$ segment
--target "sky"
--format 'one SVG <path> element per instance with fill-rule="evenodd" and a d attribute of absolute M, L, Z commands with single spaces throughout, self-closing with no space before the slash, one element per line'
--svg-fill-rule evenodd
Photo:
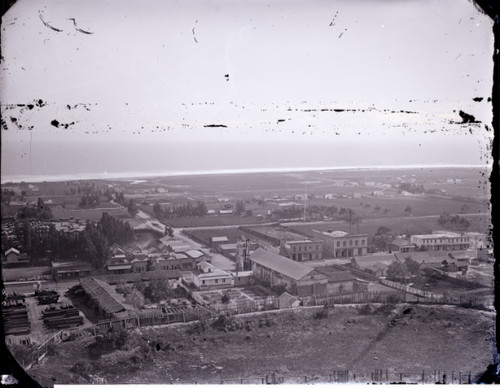
<path fill-rule="evenodd" d="M 2 112 L 2 181 L 60 176 L 110 176 L 114 174 L 171 173 L 240 169 L 269 169 L 388 165 L 483 165 L 491 163 L 491 106 L 493 38 L 491 21 L 468 0 L 419 0 L 265 1 L 138 1 L 19 0 L 2 18 L 1 106 Z M 474 116 L 479 123 L 463 123 L 460 110 Z"/>

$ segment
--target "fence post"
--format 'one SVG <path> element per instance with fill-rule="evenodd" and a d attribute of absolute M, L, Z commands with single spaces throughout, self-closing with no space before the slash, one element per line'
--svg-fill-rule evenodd
<path fill-rule="evenodd" d="M 422 374 L 422 384 L 426 383 L 425 382 L 425 372 L 423 369 Z"/>
<path fill-rule="evenodd" d="M 182 311 L 183 320 L 184 324 L 186 322 L 185 317 L 185 311 Z"/>

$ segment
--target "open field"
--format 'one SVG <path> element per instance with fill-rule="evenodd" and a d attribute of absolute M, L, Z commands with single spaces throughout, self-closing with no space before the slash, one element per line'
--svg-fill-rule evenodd
<path fill-rule="evenodd" d="M 430 233 L 434 230 L 441 230 L 445 229 L 437 223 L 438 216 L 433 217 L 429 216 L 423 217 L 412 217 L 408 216 L 395 218 L 389 217 L 383 217 L 371 219 L 363 219 L 359 225 L 359 233 L 363 233 L 373 235 L 381 225 L 390 228 L 392 233 L 401 234 L 423 234 Z M 287 226 L 293 231 L 306 235 L 315 229 L 320 231 L 333 230 L 343 230 L 349 232 L 349 225 L 345 222 L 312 222 L 310 223 L 283 223 L 282 225 Z M 489 233 L 490 217 L 483 215 L 465 216 L 471 223 L 470 231 Z M 357 233 L 357 225 L 353 225 L 351 229 L 353 233 Z"/>
<path fill-rule="evenodd" d="M 264 219 L 256 217 L 251 216 L 227 215 L 219 215 L 215 216 L 195 217 L 165 219 L 161 222 L 176 228 L 189 227 L 223 226 L 226 226 L 248 224 L 251 224 L 269 222 Z"/>
<path fill-rule="evenodd" d="M 334 205 L 338 207 L 352 208 L 356 213 L 365 218 L 378 217 L 383 215 L 396 216 L 406 216 L 405 210 L 408 205 L 412 208 L 412 215 L 416 216 L 435 215 L 441 215 L 445 210 L 452 214 L 471 213 L 481 213 L 489 211 L 487 202 L 481 203 L 466 202 L 445 197 L 430 195 L 423 196 L 416 196 L 404 197 L 400 196 L 388 197 L 378 197 L 370 196 L 358 198 L 346 198 L 331 200 L 308 200 L 308 207 L 315 204 L 320 205 L 330 206 Z M 380 206 L 380 211 L 375 209 Z"/>
<path fill-rule="evenodd" d="M 68 219 L 70 218 L 86 220 L 97 221 L 101 218 L 103 212 L 106 212 L 111 215 L 117 217 L 124 217 L 128 216 L 127 209 L 120 208 L 115 205 L 109 203 L 105 203 L 97 208 L 91 209 L 84 209 L 74 205 L 72 206 L 70 205 L 63 207 L 59 205 L 51 207 L 52 213 L 54 219 Z"/>
<path fill-rule="evenodd" d="M 327 376 L 335 370 L 348 369 L 357 382 L 370 380 L 370 370 L 383 369 L 391 373 L 412 373 L 421 375 L 423 371 L 471 372 L 473 378 L 483 372 L 492 359 L 494 332 L 494 313 L 444 306 L 400 305 L 396 306 L 378 305 L 360 311 L 360 307 L 336 306 L 325 319 L 314 319 L 312 315 L 318 308 L 245 315 L 234 318 L 241 323 L 241 329 L 225 332 L 212 327 L 197 332 L 187 330 L 191 326 L 182 324 L 161 328 L 144 328 L 129 335 L 126 344 L 119 350 L 102 349 L 101 353 L 90 358 L 88 347 L 95 340 L 89 339 L 64 343 L 57 346 L 56 355 L 48 356 L 39 364 L 30 370 L 30 374 L 42 384 L 86 383 L 93 380 L 88 376 L 104 378 L 105 383 L 169 383 L 220 382 L 225 379 L 236 379 L 274 374 L 293 382 L 293 376 L 305 376 Z"/>

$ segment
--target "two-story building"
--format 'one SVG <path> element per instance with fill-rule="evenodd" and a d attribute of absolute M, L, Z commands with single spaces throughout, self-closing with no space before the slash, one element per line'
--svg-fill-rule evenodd
<path fill-rule="evenodd" d="M 342 231 L 323 231 L 313 230 L 312 233 L 315 241 L 322 241 L 324 245 L 324 250 L 328 250 L 334 258 L 341 258 L 358 256 L 362 256 L 368 253 L 368 234 L 352 234 Z"/>
<path fill-rule="evenodd" d="M 280 246 L 280 255 L 287 257 L 295 261 L 304 261 L 321 260 L 323 257 L 323 241 L 314 241 L 306 239 L 307 240 L 298 240 L 286 241 L 282 240 Z"/>
<path fill-rule="evenodd" d="M 414 244 L 419 250 L 428 251 L 462 251 L 470 248 L 470 241 L 469 237 L 463 234 L 452 232 L 440 231 L 432 234 L 418 235 L 412 235 L 410 242 Z"/>

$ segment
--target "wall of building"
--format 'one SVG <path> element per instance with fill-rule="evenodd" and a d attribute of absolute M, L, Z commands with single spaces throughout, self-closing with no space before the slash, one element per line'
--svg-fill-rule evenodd
<path fill-rule="evenodd" d="M 330 295 L 335 295 L 343 293 L 350 293 L 354 292 L 354 281 L 348 281 L 344 282 L 329 282 L 327 285 L 327 294 Z"/>
<path fill-rule="evenodd" d="M 368 251 L 368 236 L 364 235 L 363 236 L 355 235 L 348 235 L 340 237 L 329 236 L 317 231 L 312 231 L 315 240 L 323 241 L 325 246 L 334 258 L 360 256 L 367 255 Z"/>

